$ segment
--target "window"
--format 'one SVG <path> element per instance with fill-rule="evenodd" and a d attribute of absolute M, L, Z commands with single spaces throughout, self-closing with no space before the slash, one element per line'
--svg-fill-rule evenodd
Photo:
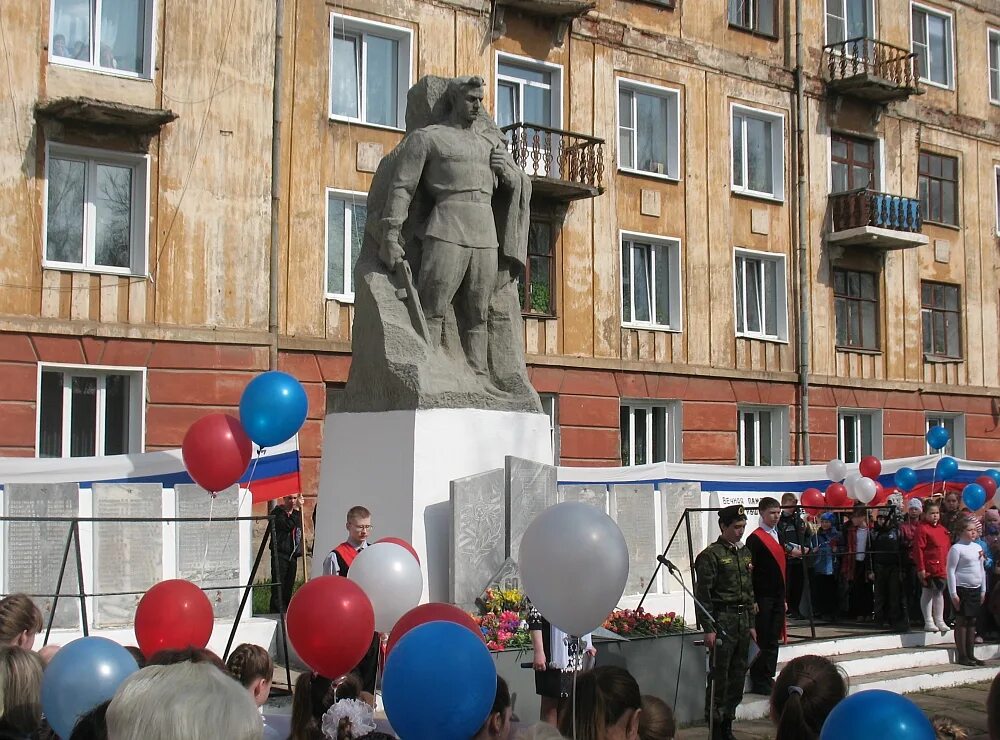
<path fill-rule="evenodd" d="M 49 59 L 57 63 L 103 70 L 131 76 L 150 77 L 152 70 L 152 0 L 52 0 L 51 37 L 49 41 Z"/>
<path fill-rule="evenodd" d="M 880 412 L 868 410 L 848 409 L 840 409 L 838 413 L 838 442 L 839 458 L 848 464 L 860 462 L 862 458 L 872 455 L 880 457 L 882 444 L 882 429 Z"/>
<path fill-rule="evenodd" d="M 517 287 L 523 314 L 555 315 L 554 274 L 554 248 L 555 226 L 552 221 L 536 219 L 531 219 L 528 233 L 527 256 L 524 278 L 518 281 Z"/>
<path fill-rule="evenodd" d="M 939 451 L 946 455 L 964 458 L 965 454 L 965 418 L 963 414 L 935 413 L 926 415 L 925 432 L 936 426 L 943 426 L 949 432 L 949 443 Z M 939 452 L 926 446 L 926 454 L 936 454 Z"/>
<path fill-rule="evenodd" d="M 364 235 L 367 217 L 366 195 L 360 193 L 327 190 L 326 279 L 325 292 L 328 297 L 334 297 L 345 300 L 353 300 L 353 270 L 359 255 Z"/>
<path fill-rule="evenodd" d="M 622 314 L 622 323 L 627 326 L 681 330 L 680 316 L 680 244 L 678 240 L 638 234 L 623 233 L 621 238 Z"/>
<path fill-rule="evenodd" d="M 879 184 L 876 174 L 877 170 L 876 159 L 877 142 L 871 140 L 833 132 L 831 136 L 831 192 L 837 193 L 864 188 L 877 188 Z"/>
<path fill-rule="evenodd" d="M 52 144 L 47 148 L 45 256 L 45 266 L 129 274 L 146 274 L 147 213 L 147 157 L 97 150 L 64 147 Z"/>
<path fill-rule="evenodd" d="M 787 463 L 786 445 L 787 409 L 780 407 L 752 407 L 741 407 L 738 411 L 739 418 L 738 441 L 738 464 L 745 466 L 760 466 L 781 465 Z"/>
<path fill-rule="evenodd" d="M 641 465 L 658 462 L 679 462 L 680 441 L 679 406 L 677 402 L 658 403 L 622 401 L 620 408 L 621 461 L 623 466 Z"/>
<path fill-rule="evenodd" d="M 39 457 L 84 457 L 142 452 L 144 375 L 142 370 L 119 368 L 95 368 L 50 366 L 42 365 L 40 369 L 37 448 Z"/>
<path fill-rule="evenodd" d="M 618 79 L 618 164 L 621 169 L 642 172 L 674 179 L 679 179 L 679 91 Z"/>
<path fill-rule="evenodd" d="M 740 29 L 773 37 L 777 37 L 775 0 L 728 0 L 728 17 L 729 25 Z"/>
<path fill-rule="evenodd" d="M 736 330 L 737 336 L 777 340 L 787 340 L 787 315 L 785 277 L 785 256 L 737 249 L 735 253 L 735 286 Z"/>
<path fill-rule="evenodd" d="M 837 347 L 879 350 L 879 292 L 876 274 L 836 268 L 833 270 Z"/>
<path fill-rule="evenodd" d="M 922 151 L 919 156 L 918 189 L 922 216 L 925 221 L 954 225 L 958 224 L 957 204 L 958 200 L 958 162 L 956 158 L 934 154 Z"/>
<path fill-rule="evenodd" d="M 874 27 L 874 0 L 825 0 L 826 10 L 826 45 L 836 44 L 853 39 L 871 39 L 875 38 Z"/>
<path fill-rule="evenodd" d="M 996 234 L 1000 237 L 1000 165 L 995 165 L 995 196 L 996 218 Z"/>
<path fill-rule="evenodd" d="M 559 446 L 560 440 L 558 418 L 558 395 L 550 393 L 538 393 L 543 411 L 549 418 L 552 449 L 553 453 L 553 465 L 559 465 L 560 461 L 560 455 Z"/>
<path fill-rule="evenodd" d="M 406 29 L 335 14 L 331 15 L 330 83 L 330 118 L 401 129 L 405 126 L 405 98 L 410 82 L 412 32 Z"/>
<path fill-rule="evenodd" d="M 1000 105 L 1000 30 L 992 29 L 988 29 L 988 36 L 989 80 L 989 88 L 990 100 L 992 103 Z"/>
<path fill-rule="evenodd" d="M 561 117 L 559 98 L 560 69 L 552 65 L 543 65 L 505 55 L 497 55 L 497 92 L 496 119 L 499 126 L 503 127 L 516 123 L 533 124 L 550 127 L 558 127 Z"/>
<path fill-rule="evenodd" d="M 928 356 L 951 358 L 961 358 L 961 323 L 959 286 L 925 281 L 921 281 L 921 306 L 923 345 L 923 353 Z"/>
<path fill-rule="evenodd" d="M 783 199 L 784 174 L 783 155 L 783 116 L 735 105 L 732 109 L 732 167 L 733 171 L 732 188 L 735 192 L 776 199 Z"/>
<path fill-rule="evenodd" d="M 923 81 L 945 87 L 951 87 L 953 83 L 953 66 L 951 15 L 925 6 L 921 6 L 914 3 L 911 7 L 912 50 L 916 57 L 918 76 Z"/>

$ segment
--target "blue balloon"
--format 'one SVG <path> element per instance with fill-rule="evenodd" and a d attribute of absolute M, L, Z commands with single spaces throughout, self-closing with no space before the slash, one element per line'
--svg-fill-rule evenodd
<path fill-rule="evenodd" d="M 298 432 L 306 419 L 308 408 L 308 400 L 304 389 L 297 379 L 286 373 L 271 370 L 258 376 L 247 385 L 242 395 L 239 406 L 240 421 L 248 436 L 262 448 L 270 448 L 288 440 Z"/>
<path fill-rule="evenodd" d="M 901 695 L 885 690 L 867 690 L 850 695 L 837 704 L 824 721 L 819 740 L 913 740 L 935 740 L 936 735 L 933 726 L 922 710 L 912 701 Z"/>
<path fill-rule="evenodd" d="M 939 450 L 946 446 L 950 439 L 950 435 L 946 428 L 942 426 L 933 426 L 926 432 L 926 440 L 930 448 L 934 450 Z"/>
<path fill-rule="evenodd" d="M 1000 488 L 1000 472 L 996 469 L 989 469 L 984 471 L 984 475 L 991 477 L 997 484 Z"/>
<path fill-rule="evenodd" d="M 952 478 L 958 471 L 958 463 L 954 458 L 946 456 L 939 459 L 936 465 L 936 478 L 941 481 L 946 481 Z"/>
<path fill-rule="evenodd" d="M 475 735 L 488 716 L 494 701 L 497 685 L 495 664 L 482 639 L 463 626 L 451 622 L 433 621 L 417 626 L 402 637 L 389 654 L 384 668 L 383 697 L 386 715 L 393 729 L 402 740 L 421 740 L 428 737 L 437 740 L 466 740 Z"/>
<path fill-rule="evenodd" d="M 77 639 L 60 648 L 52 658 L 44 672 L 41 690 L 42 709 L 50 725 L 61 738 L 69 738 L 78 719 L 95 707 L 111 699 L 122 682 L 130 675 L 138 670 L 137 662 L 124 647 L 106 638 L 91 636 Z"/>
<path fill-rule="evenodd" d="M 987 499 L 987 495 L 985 489 L 980 485 L 976 483 L 972 483 L 965 486 L 963 490 L 963 502 L 971 511 L 975 512 L 984 506 Z"/>
<path fill-rule="evenodd" d="M 894 482 L 896 487 L 903 491 L 909 491 L 917 484 L 917 474 L 912 468 L 906 467 L 902 467 L 894 474 Z"/>

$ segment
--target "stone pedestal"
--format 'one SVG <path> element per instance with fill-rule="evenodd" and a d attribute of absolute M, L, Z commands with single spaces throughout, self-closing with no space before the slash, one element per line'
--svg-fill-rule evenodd
<path fill-rule="evenodd" d="M 328 414 L 325 424 L 312 576 L 322 573 L 322 561 L 332 548 L 345 539 L 346 512 L 351 506 L 362 505 L 373 511 L 373 541 L 390 535 L 410 541 L 419 554 L 424 578 L 422 601 L 447 601 L 449 596 L 450 481 L 503 467 L 507 455 L 548 463 L 553 459 L 548 416 L 538 413 L 460 409 L 430 409 L 426 410 Z"/>

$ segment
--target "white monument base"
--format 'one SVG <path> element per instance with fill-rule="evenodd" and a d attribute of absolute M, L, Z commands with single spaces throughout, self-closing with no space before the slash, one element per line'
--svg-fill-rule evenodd
<path fill-rule="evenodd" d="M 546 414 L 466 409 L 432 409 L 428 410 L 329 414 L 325 423 L 312 576 L 322 575 L 322 562 L 330 550 L 346 538 L 346 511 L 357 504 L 372 511 L 374 528 L 371 541 L 392 535 L 409 541 L 419 554 L 424 578 L 422 601 L 447 601 L 449 593 L 450 481 L 504 466 L 504 458 L 509 455 L 544 463 L 552 463 L 551 432 Z"/>

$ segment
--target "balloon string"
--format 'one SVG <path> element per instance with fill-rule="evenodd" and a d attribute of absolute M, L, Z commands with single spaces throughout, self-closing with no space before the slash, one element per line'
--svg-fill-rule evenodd
<path fill-rule="evenodd" d="M 577 736 L 577 714 L 576 710 L 577 676 L 580 666 L 579 660 L 581 659 L 580 650 L 581 645 L 579 638 L 571 638 L 576 640 L 577 649 L 576 652 L 577 659 L 573 661 L 573 687 L 571 700 L 572 704 L 571 710 L 572 712 L 572 739 L 576 740 Z"/>
<path fill-rule="evenodd" d="M 256 468 L 260 455 L 264 453 L 264 448 L 258 447 L 258 455 L 253 458 L 253 462 L 250 468 L 250 473 L 244 490 L 240 498 L 236 515 L 239 516 L 245 502 L 246 497 L 250 492 L 250 487 L 255 475 Z M 211 494 L 211 502 L 209 518 L 210 522 L 206 523 L 206 545 L 203 559 L 201 576 L 204 581 L 208 551 L 208 543 L 210 543 L 212 511 L 217 494 Z M 222 554 L 227 553 L 231 542 L 234 530 L 238 530 L 239 526 L 238 521 L 235 528 L 232 528 L 227 532 L 225 541 L 221 550 Z"/>

